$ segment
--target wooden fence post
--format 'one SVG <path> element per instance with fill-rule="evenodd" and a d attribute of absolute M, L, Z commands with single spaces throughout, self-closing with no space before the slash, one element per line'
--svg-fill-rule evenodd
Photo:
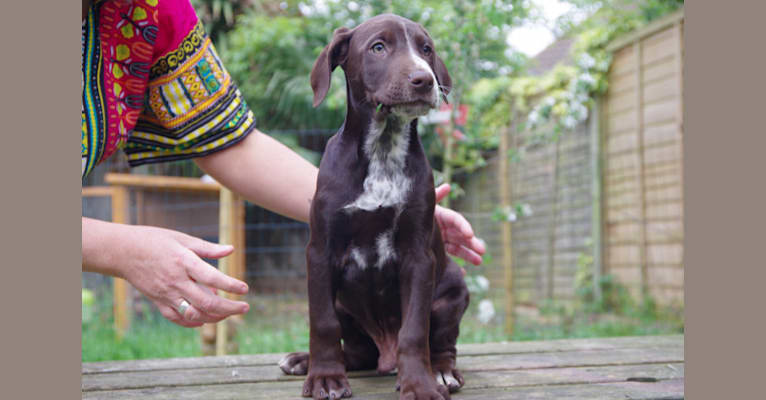
<path fill-rule="evenodd" d="M 645 300 L 648 295 L 648 271 L 647 248 L 646 195 L 645 173 L 644 169 L 645 165 L 645 156 L 643 104 L 643 83 L 642 60 L 643 50 L 642 45 L 642 41 L 638 40 L 634 44 L 636 91 L 636 121 L 638 153 L 638 171 L 640 202 L 640 227 L 641 235 L 639 239 L 639 259 L 641 282 L 641 297 Z"/>
<path fill-rule="evenodd" d="M 128 295 L 130 288 L 128 284 L 125 280 L 118 278 L 113 278 L 113 301 L 114 323 L 115 331 L 118 338 L 122 338 L 129 328 L 131 315 L 130 312 L 129 296 Z M 129 192 L 127 188 L 123 186 L 115 186 L 112 190 L 111 202 L 112 214 L 112 222 L 117 223 L 125 224 L 129 223 L 129 212 L 128 208 L 129 196 Z"/>
<path fill-rule="evenodd" d="M 502 246 L 503 250 L 502 257 L 502 263 L 505 273 L 505 327 L 506 333 L 509 337 L 513 334 L 514 324 L 513 312 L 514 306 L 513 281 L 512 248 L 512 231 L 511 222 L 506 219 L 502 223 Z M 509 151 L 508 134 L 511 129 L 502 129 L 499 151 L 498 173 L 500 184 L 500 205 L 503 210 L 507 210 L 511 206 L 510 185 L 511 187 L 510 177 L 508 171 L 508 149 Z M 512 117 L 512 127 L 515 122 L 515 117 Z"/>
<path fill-rule="evenodd" d="M 551 181 L 551 189 L 553 201 L 551 208 L 551 215 L 548 230 L 547 268 L 546 297 L 553 302 L 554 299 L 555 283 L 555 264 L 556 242 L 556 225 L 559 209 L 558 205 L 559 183 L 558 185 L 559 172 L 560 146 L 561 138 L 557 137 L 554 147 L 553 174 Z"/>
<path fill-rule="evenodd" d="M 601 128 L 602 108 L 603 102 L 600 97 L 595 100 L 590 120 L 591 161 L 592 217 L 592 243 L 593 247 L 592 252 L 593 260 L 592 273 L 594 296 L 594 300 L 599 302 L 602 296 L 600 283 L 601 279 L 602 267 L 603 232 L 602 229 L 603 218 L 602 213 L 602 187 L 603 183 L 602 166 L 602 151 Z"/>
<path fill-rule="evenodd" d="M 224 244 L 231 244 L 236 236 L 234 197 L 234 194 L 227 188 L 221 186 L 219 200 L 219 243 Z M 226 319 L 216 324 L 216 355 L 223 355 L 227 354 L 228 334 L 228 325 Z M 229 275 L 231 268 L 232 255 L 219 259 L 218 264 L 218 268 L 222 273 Z M 230 297 L 225 291 L 219 291 L 220 295 L 225 298 Z"/>

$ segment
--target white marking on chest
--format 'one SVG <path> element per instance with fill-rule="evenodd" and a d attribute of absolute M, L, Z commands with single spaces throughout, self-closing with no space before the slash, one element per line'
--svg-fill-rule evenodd
<path fill-rule="evenodd" d="M 396 207 L 400 209 L 407 199 L 411 186 L 411 179 L 405 175 L 406 158 L 409 148 L 409 125 L 402 122 L 400 129 L 393 129 L 377 126 L 373 123 L 365 139 L 363 150 L 369 161 L 368 171 L 363 184 L 363 190 L 360 196 L 351 203 L 343 208 L 349 212 L 361 210 L 372 211 L 382 207 Z"/>
<path fill-rule="evenodd" d="M 394 249 L 393 244 L 393 230 L 388 230 L 378 236 L 376 240 L 377 259 L 376 263 L 376 267 L 380 269 L 385 265 L 388 261 L 395 260 L 397 256 Z"/>

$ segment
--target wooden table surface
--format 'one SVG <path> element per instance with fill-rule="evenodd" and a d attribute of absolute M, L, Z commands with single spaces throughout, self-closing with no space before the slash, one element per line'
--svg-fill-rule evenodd
<path fill-rule="evenodd" d="M 616 338 L 582 339 L 462 345 L 458 347 L 458 368 L 463 371 L 466 383 L 461 391 L 451 396 L 455 399 L 684 399 L 684 340 L 683 335 Z M 281 354 L 210 357 L 82 363 L 82 399 L 233 399 L 300 399 L 303 377 L 286 376 L 276 366 Z M 349 373 L 354 399 L 399 399 L 395 389 L 395 376 L 377 376 L 374 371 Z"/>

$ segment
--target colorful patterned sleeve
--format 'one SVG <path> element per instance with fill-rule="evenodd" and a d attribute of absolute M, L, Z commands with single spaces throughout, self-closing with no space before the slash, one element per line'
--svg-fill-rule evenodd
<path fill-rule="evenodd" d="M 207 155 L 228 147 L 240 141 L 255 128 L 255 118 L 226 70 L 188 0 L 160 0 L 157 9 L 159 25 L 149 77 L 144 107 L 125 148 L 131 166 L 157 162 L 178 160 Z"/>

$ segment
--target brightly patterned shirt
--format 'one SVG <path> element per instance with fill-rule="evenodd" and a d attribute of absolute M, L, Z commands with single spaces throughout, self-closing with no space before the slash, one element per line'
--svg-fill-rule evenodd
<path fill-rule="evenodd" d="M 126 152 L 130 165 L 185 159 L 210 154 L 238 142 L 255 128 L 254 117 L 226 70 L 188 0 L 94 0 L 83 22 L 82 45 L 83 88 L 82 107 L 82 177 L 86 176 L 95 166 L 121 148 Z"/>

